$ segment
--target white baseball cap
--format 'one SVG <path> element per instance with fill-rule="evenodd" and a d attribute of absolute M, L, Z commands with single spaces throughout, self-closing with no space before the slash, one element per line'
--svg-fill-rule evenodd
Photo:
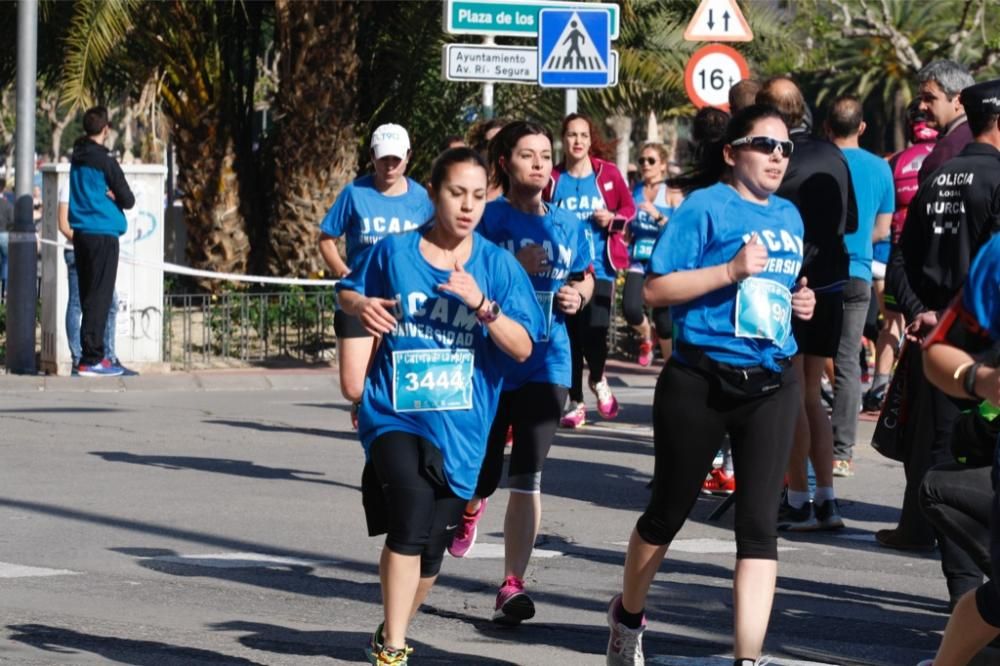
<path fill-rule="evenodd" d="M 406 129 L 399 125 L 390 123 L 379 126 L 372 135 L 371 146 L 376 160 L 386 156 L 394 156 L 405 160 L 410 149 L 410 142 Z"/>

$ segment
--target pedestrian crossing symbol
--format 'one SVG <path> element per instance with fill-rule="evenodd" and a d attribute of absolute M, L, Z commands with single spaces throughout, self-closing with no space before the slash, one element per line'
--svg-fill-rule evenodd
<path fill-rule="evenodd" d="M 539 14 L 539 85 L 549 87 L 577 88 L 582 87 L 606 87 L 611 84 L 610 53 L 610 12 L 599 9 L 543 9 Z"/>

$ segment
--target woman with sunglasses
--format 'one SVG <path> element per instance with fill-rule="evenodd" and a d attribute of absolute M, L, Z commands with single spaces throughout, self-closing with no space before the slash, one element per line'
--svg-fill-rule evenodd
<path fill-rule="evenodd" d="M 510 254 L 474 232 L 486 205 L 487 181 L 485 164 L 475 150 L 460 147 L 440 154 L 431 170 L 431 193 L 436 209 L 432 223 L 417 231 L 387 237 L 364 255 L 360 264 L 336 286 L 344 311 L 359 319 L 371 335 L 380 339 L 366 382 L 358 429 L 368 460 L 362 482 L 366 517 L 371 535 L 387 533 L 379 564 L 385 620 L 373 634 L 367 649 L 369 662 L 385 666 L 406 664 L 410 650 L 405 641 L 408 624 L 436 580 L 447 544 L 474 489 L 486 446 L 485 432 L 496 410 L 506 363 L 527 360 L 544 324 L 527 274 Z"/>
<path fill-rule="evenodd" d="M 496 491 L 502 476 L 506 433 L 512 426 L 513 438 L 507 477 L 510 491 L 504 525 L 504 578 L 496 597 L 493 622 L 513 626 L 534 616 L 534 604 L 524 589 L 524 578 L 541 522 L 541 483 L 543 466 L 553 441 L 570 380 L 571 362 L 566 319 L 582 309 L 594 291 L 589 244 L 577 219 L 568 211 L 545 204 L 541 195 L 552 174 L 551 137 L 545 128 L 530 122 L 516 121 L 506 125 L 489 144 L 491 173 L 505 196 L 487 205 L 480 230 L 485 237 L 510 251 L 527 271 L 548 327 L 534 346 L 531 357 L 524 364 L 510 364 L 504 375 L 503 391 L 490 432 L 485 456 L 475 492 L 448 551 L 455 557 L 464 557 L 473 546 L 488 498 Z"/>
<path fill-rule="evenodd" d="M 569 394 L 569 407 L 562 419 L 563 427 L 577 428 L 586 423 L 582 378 L 584 360 L 588 368 L 590 389 L 596 395 L 598 411 L 603 418 L 609 419 L 617 417 L 619 407 L 604 374 L 608 353 L 607 337 L 611 322 L 611 310 L 617 273 L 607 257 L 607 244 L 613 221 L 617 218 L 619 224 L 635 217 L 635 205 L 627 185 L 615 164 L 607 160 L 613 147 L 605 142 L 597 127 L 589 117 L 579 114 L 569 114 L 563 121 L 561 131 L 565 160 L 552 170 L 552 181 L 545 193 L 545 198 L 556 206 L 574 212 L 589 238 L 593 257 L 595 283 L 593 299 L 580 314 L 570 317 L 568 322 L 573 361 L 572 378 Z"/>
<path fill-rule="evenodd" d="M 626 557 L 622 593 L 612 598 L 607 619 L 611 630 L 606 663 L 616 666 L 644 664 L 641 637 L 646 625 L 644 609 L 649 588 L 671 542 L 684 523 L 725 433 L 730 436 L 739 483 L 735 522 L 737 557 L 734 579 L 734 666 L 752 666 L 760 656 L 776 584 L 776 520 L 785 466 L 791 447 L 800 392 L 790 361 L 797 348 L 791 329 L 791 316 L 810 319 L 816 296 L 803 283 L 795 283 L 802 261 L 803 223 L 794 205 L 773 195 L 783 179 L 792 146 L 780 114 L 771 106 L 753 105 L 738 113 L 729 123 L 723 141 L 706 150 L 698 170 L 687 179 L 706 185 L 690 194 L 654 246 L 644 291 L 647 306 L 670 306 L 679 331 L 673 355 L 656 382 L 653 410 L 655 463 L 651 499 L 632 532 Z"/>
<path fill-rule="evenodd" d="M 633 189 L 633 198 L 637 207 L 637 214 L 629 226 L 631 263 L 625 277 L 623 292 L 623 313 L 627 322 L 642 338 L 639 346 L 638 363 L 642 366 L 649 366 L 654 358 L 650 323 L 646 315 L 642 298 L 642 289 L 647 263 L 651 255 L 653 246 L 663 227 L 684 198 L 683 192 L 667 185 L 668 165 L 668 153 L 665 146 L 659 143 L 648 143 L 642 146 L 638 163 L 642 179 Z M 658 308 L 654 313 L 654 322 L 665 362 L 669 358 L 671 349 L 672 327 L 668 308 Z"/>

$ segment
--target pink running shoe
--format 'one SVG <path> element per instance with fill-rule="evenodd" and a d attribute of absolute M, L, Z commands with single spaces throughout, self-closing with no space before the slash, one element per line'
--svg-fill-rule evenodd
<path fill-rule="evenodd" d="M 586 410 L 584 403 L 580 402 L 570 407 L 563 416 L 560 422 L 561 427 L 573 429 L 583 427 L 586 423 Z"/>
<path fill-rule="evenodd" d="M 513 435 L 512 426 L 509 426 L 506 433 L 505 442 L 505 447 L 511 447 L 513 444 Z"/>
<path fill-rule="evenodd" d="M 448 552 L 452 557 L 461 558 L 468 554 L 474 545 L 477 537 L 477 524 L 482 517 L 485 511 L 487 503 L 487 498 L 483 498 L 476 513 L 471 515 L 465 511 L 456 530 L 451 543 L 448 548 Z"/>
<path fill-rule="evenodd" d="M 514 626 L 533 617 L 535 613 L 535 608 L 531 599 L 524 591 L 523 581 L 515 576 L 508 576 L 498 591 L 493 618 L 493 622 L 504 625 Z"/>
<path fill-rule="evenodd" d="M 590 389 L 594 392 L 597 398 L 598 407 L 598 411 L 603 418 L 608 419 L 613 419 L 619 414 L 619 405 L 608 384 L 605 377 L 598 383 L 589 382 Z"/>
<path fill-rule="evenodd" d="M 640 366 L 645 367 L 650 366 L 653 360 L 653 344 L 651 340 L 647 339 L 640 342 L 637 361 Z"/>

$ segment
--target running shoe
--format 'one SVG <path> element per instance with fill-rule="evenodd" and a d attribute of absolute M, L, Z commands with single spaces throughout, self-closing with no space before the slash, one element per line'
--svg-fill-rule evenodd
<path fill-rule="evenodd" d="M 814 502 L 814 509 L 815 517 L 818 522 L 818 530 L 835 530 L 844 528 L 844 523 L 839 511 L 839 504 L 835 498 L 822 502 Z"/>
<path fill-rule="evenodd" d="M 112 365 L 108 359 L 105 359 L 93 365 L 89 365 L 81 363 L 78 367 L 77 374 L 84 377 L 111 377 L 120 376 L 124 373 L 123 369 Z"/>
<path fill-rule="evenodd" d="M 513 434 L 512 425 L 508 427 L 505 439 L 505 447 L 511 447 L 513 443 Z"/>
<path fill-rule="evenodd" d="M 815 509 L 811 500 L 807 502 L 800 508 L 795 508 L 788 504 L 787 496 L 783 497 L 779 509 L 777 526 L 778 530 L 795 532 L 806 531 L 814 531 L 819 529 L 820 525 L 815 513 Z"/>
<path fill-rule="evenodd" d="M 451 543 L 448 547 L 449 554 L 456 558 L 461 558 L 467 555 L 474 545 L 476 541 L 478 531 L 477 526 L 485 511 L 487 503 L 487 498 L 483 498 L 477 511 L 473 514 L 469 514 L 464 512 L 461 520 L 456 530 Z"/>
<path fill-rule="evenodd" d="M 653 360 L 653 343 L 651 339 L 646 339 L 640 342 L 637 361 L 640 366 L 647 367 L 651 365 Z"/>
<path fill-rule="evenodd" d="M 933 541 L 929 543 L 925 544 L 914 543 L 905 541 L 898 529 L 881 529 L 875 532 L 876 542 L 880 545 L 887 548 L 907 551 L 928 552 L 935 550 L 935 544 Z"/>
<path fill-rule="evenodd" d="M 114 357 L 108 359 L 110 366 L 120 368 L 123 376 L 136 376 L 140 374 L 138 372 L 128 368 L 121 364 L 120 360 Z"/>
<path fill-rule="evenodd" d="M 853 463 L 851 460 L 835 460 L 833 464 L 833 468 L 832 472 L 833 476 L 845 478 L 854 476 Z"/>
<path fill-rule="evenodd" d="M 382 635 L 384 623 L 380 623 L 375 631 L 370 638 L 368 644 L 365 649 L 365 653 L 369 663 L 379 666 L 397 666 L 407 664 L 409 655 L 413 652 L 413 648 L 407 646 L 399 650 L 384 647 Z"/>
<path fill-rule="evenodd" d="M 498 591 L 493 618 L 494 622 L 502 625 L 515 626 L 535 616 L 535 607 L 529 596 L 525 593 L 523 581 L 515 576 L 508 576 Z"/>
<path fill-rule="evenodd" d="M 573 405 L 565 412 L 559 424 L 565 428 L 580 428 L 586 424 L 586 409 L 584 403 L 580 402 Z"/>
<path fill-rule="evenodd" d="M 924 660 L 918 663 L 917 666 L 933 666 L 933 660 L 927 659 L 929 660 Z"/>
<path fill-rule="evenodd" d="M 351 404 L 350 414 L 351 420 L 351 425 L 353 430 L 358 430 L 358 415 L 360 406 L 360 402 L 355 402 Z"/>
<path fill-rule="evenodd" d="M 621 595 L 619 594 L 611 600 L 607 615 L 607 620 L 610 630 L 606 658 L 607 666 L 641 666 L 645 663 L 642 647 L 642 635 L 647 625 L 645 617 L 643 617 L 640 626 L 634 630 L 617 621 L 617 614 L 621 604 Z"/>
<path fill-rule="evenodd" d="M 702 494 L 711 495 L 730 495 L 734 493 L 735 489 L 735 476 L 731 474 L 727 474 L 724 469 L 720 467 L 712 470 L 706 478 L 701 489 Z"/>
<path fill-rule="evenodd" d="M 599 383 L 589 382 L 589 386 L 597 398 L 598 413 L 605 419 L 613 419 L 619 414 L 619 405 L 608 384 L 605 377 Z"/>
<path fill-rule="evenodd" d="M 887 387 L 883 385 L 877 389 L 872 389 L 864 393 L 862 400 L 862 409 L 867 412 L 880 412 L 885 398 L 885 392 Z"/>

